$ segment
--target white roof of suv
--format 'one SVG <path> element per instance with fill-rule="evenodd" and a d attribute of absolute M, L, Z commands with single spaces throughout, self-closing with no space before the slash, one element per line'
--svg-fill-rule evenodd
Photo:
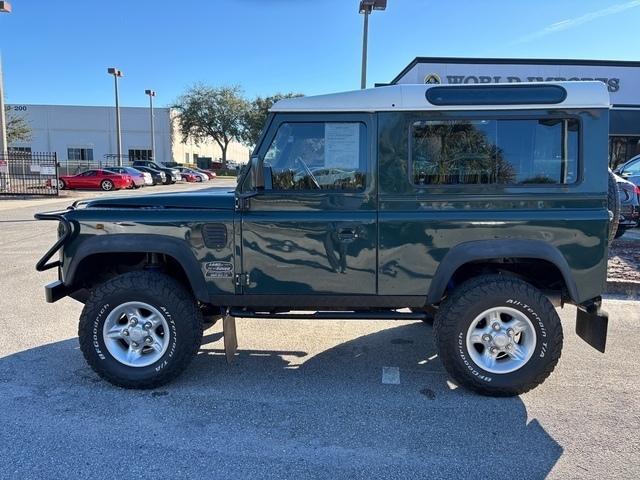
<path fill-rule="evenodd" d="M 573 81 L 567 82 L 489 84 L 471 84 L 457 85 L 443 84 L 433 85 L 419 84 L 413 85 L 409 84 L 395 85 L 332 94 L 284 99 L 279 101 L 271 108 L 271 112 L 365 112 L 388 111 L 453 110 L 484 110 L 564 108 L 610 108 L 609 94 L 606 85 L 599 81 Z M 551 86 L 560 86 L 567 92 L 563 100 L 550 103 L 531 102 L 527 103 L 503 103 L 481 104 L 470 102 L 463 104 L 434 104 L 427 100 L 427 92 L 431 89 L 465 89 L 469 91 L 482 88 L 487 92 L 491 91 L 498 93 L 501 87 L 512 87 Z M 453 90 L 450 96 L 455 97 Z M 510 92 L 518 92 L 512 88 Z"/>

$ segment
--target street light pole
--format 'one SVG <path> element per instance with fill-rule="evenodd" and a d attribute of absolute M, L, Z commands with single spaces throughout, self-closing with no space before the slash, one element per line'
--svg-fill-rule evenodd
<path fill-rule="evenodd" d="M 361 78 L 361 90 L 366 88 L 367 62 L 368 35 L 368 19 L 370 14 L 370 10 L 365 10 L 364 13 L 363 43 L 362 50 L 362 55 Z"/>
<path fill-rule="evenodd" d="M 151 140 L 151 156 L 150 160 L 155 160 L 155 146 L 154 123 L 153 99 L 157 93 L 153 90 L 148 89 L 144 92 L 149 96 L 150 112 L 150 118 Z"/>
<path fill-rule="evenodd" d="M 0 156 L 5 155 L 8 149 L 7 142 L 6 119 L 6 109 L 4 99 L 3 80 L 2 59 L 0 55 Z"/>
<path fill-rule="evenodd" d="M 4 99 L 3 79 L 2 60 L 0 55 L 0 156 L 5 155 L 8 149 L 7 143 L 6 122 L 6 115 Z M 11 4 L 7 1 L 0 1 L 0 13 L 11 13 Z"/>
<path fill-rule="evenodd" d="M 117 166 L 123 166 L 122 157 L 121 127 L 120 120 L 119 95 L 118 88 L 118 78 L 123 76 L 123 72 L 113 66 L 112 68 L 108 68 L 108 74 L 114 75 L 115 95 L 116 125 L 117 153 Z"/>
<path fill-rule="evenodd" d="M 361 89 L 366 89 L 367 64 L 368 34 L 368 24 L 369 16 L 373 10 L 385 10 L 386 8 L 387 0 L 361 0 L 359 6 L 359 13 L 364 14 L 363 40 L 362 53 L 361 84 Z"/>

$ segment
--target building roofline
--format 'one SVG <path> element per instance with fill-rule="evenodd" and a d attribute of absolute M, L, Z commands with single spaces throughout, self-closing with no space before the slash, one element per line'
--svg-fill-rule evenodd
<path fill-rule="evenodd" d="M 6 105 L 11 106 L 21 106 L 23 105 L 29 107 L 61 107 L 84 108 L 109 108 L 113 109 L 116 107 L 113 105 L 88 105 L 66 104 L 42 104 L 36 103 L 14 102 L 7 102 Z M 133 108 L 144 109 L 148 110 L 150 108 L 147 106 L 132 106 L 120 105 L 120 108 Z M 154 106 L 154 110 L 164 109 L 168 110 L 172 110 L 172 107 L 160 106 Z"/>
<path fill-rule="evenodd" d="M 408 73 L 414 66 L 423 63 L 474 64 L 524 65 L 552 65 L 585 66 L 606 66 L 629 67 L 635 67 L 640 68 L 640 61 L 616 60 L 600 60 L 578 59 L 549 59 L 527 58 L 484 58 L 462 57 L 429 57 L 417 56 L 389 83 L 396 84 L 398 80 Z"/>

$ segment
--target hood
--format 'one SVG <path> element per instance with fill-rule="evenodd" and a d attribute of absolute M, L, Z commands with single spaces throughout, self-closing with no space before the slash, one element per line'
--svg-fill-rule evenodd
<path fill-rule="evenodd" d="M 73 205 L 77 208 L 112 208 L 135 209 L 197 209 L 220 210 L 233 210 L 235 202 L 235 192 L 217 189 L 209 191 L 165 193 L 146 195 L 134 195 L 91 200 L 75 202 Z"/>

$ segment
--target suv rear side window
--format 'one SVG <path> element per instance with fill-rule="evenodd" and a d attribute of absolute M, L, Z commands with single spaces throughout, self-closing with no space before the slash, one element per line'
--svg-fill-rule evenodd
<path fill-rule="evenodd" d="M 364 189 L 366 181 L 366 125 L 360 122 L 303 122 L 281 124 L 264 158 L 265 175 L 271 172 L 272 190 L 330 190 L 351 191 Z"/>
<path fill-rule="evenodd" d="M 579 122 L 574 119 L 543 119 L 505 119 L 426 121 L 415 122 L 411 128 L 411 150 L 412 178 L 415 185 L 480 184 L 574 184 L 578 177 L 578 140 Z"/>

